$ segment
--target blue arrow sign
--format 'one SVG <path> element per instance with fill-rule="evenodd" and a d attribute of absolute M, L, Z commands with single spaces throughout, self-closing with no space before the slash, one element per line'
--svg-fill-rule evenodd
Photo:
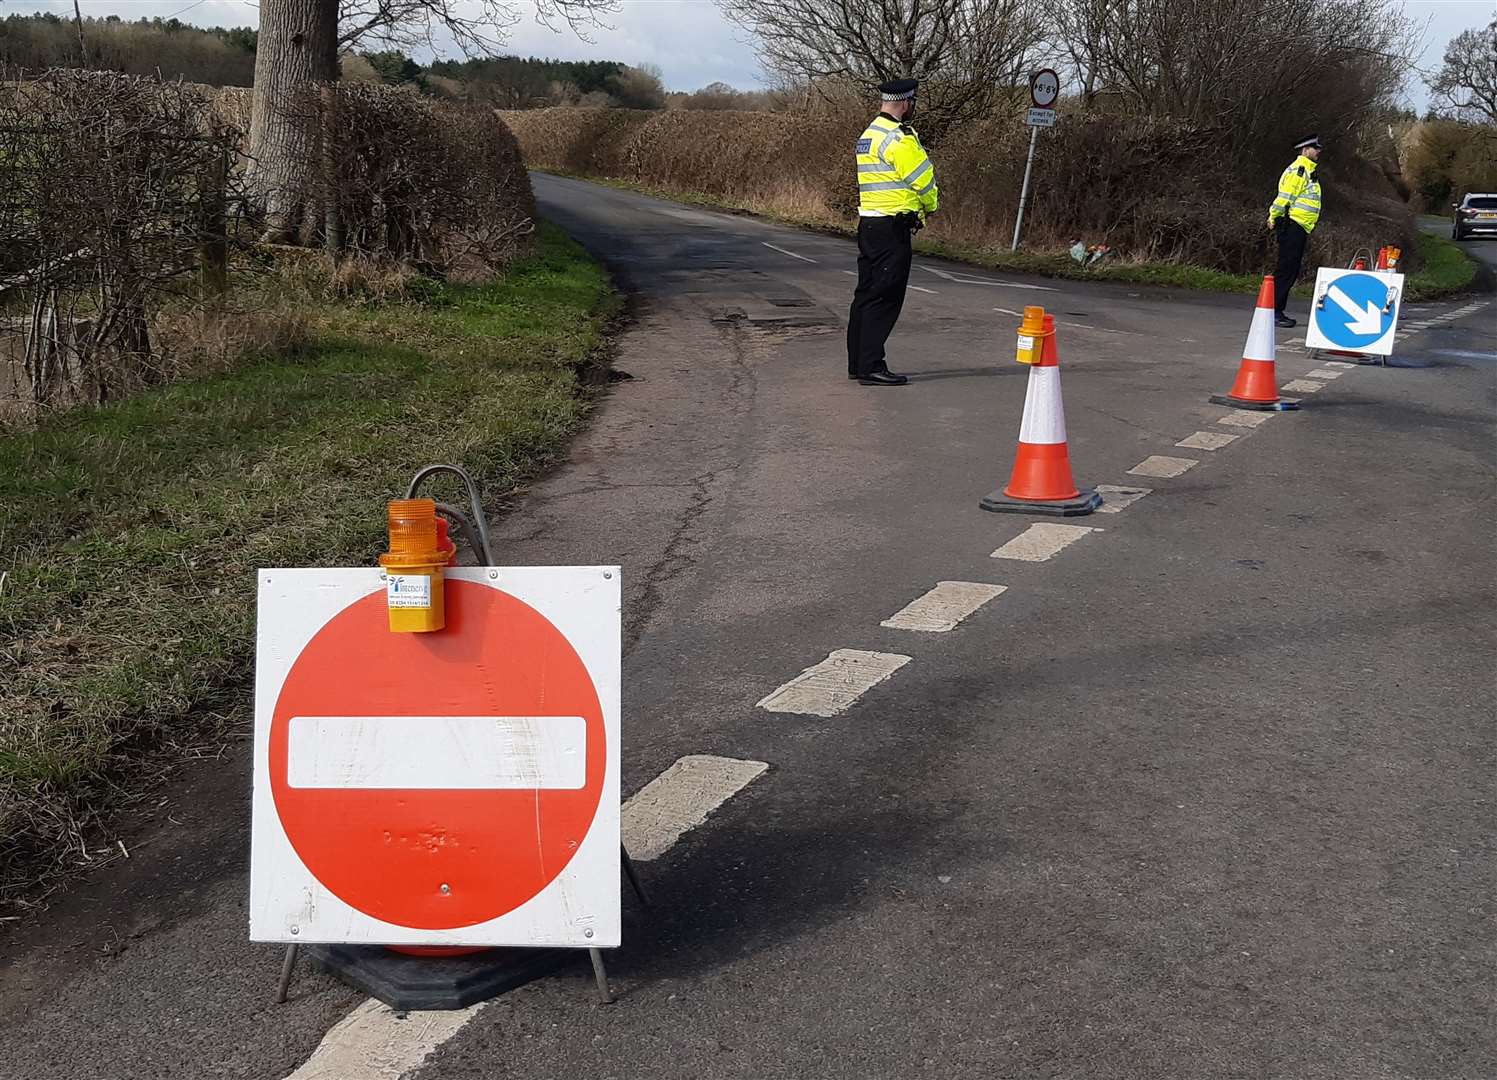
<path fill-rule="evenodd" d="M 1397 317 L 1397 304 L 1389 305 L 1388 283 L 1377 275 L 1369 273 L 1354 273 L 1339 276 L 1328 286 L 1323 303 L 1315 313 L 1316 324 L 1321 333 L 1338 348 L 1356 350 L 1370 345 L 1382 338 L 1392 329 Z"/>

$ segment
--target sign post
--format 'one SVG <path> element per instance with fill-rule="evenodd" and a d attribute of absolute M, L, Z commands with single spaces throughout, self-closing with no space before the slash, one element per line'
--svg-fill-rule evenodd
<path fill-rule="evenodd" d="M 1011 251 L 1017 251 L 1030 191 L 1032 169 L 1036 151 L 1038 131 L 1042 127 L 1053 127 L 1057 118 L 1053 108 L 1059 95 L 1060 83 L 1058 75 L 1052 68 L 1036 70 L 1030 77 L 1029 83 L 1033 107 L 1028 111 L 1025 122 L 1031 129 L 1031 136 L 1012 241 Z"/>

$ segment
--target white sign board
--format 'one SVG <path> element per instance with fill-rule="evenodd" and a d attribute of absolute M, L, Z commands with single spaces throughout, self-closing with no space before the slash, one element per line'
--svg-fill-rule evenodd
<path fill-rule="evenodd" d="M 259 574 L 249 937 L 257 942 L 614 947 L 620 942 L 620 575 L 617 567 L 500 567 L 445 570 L 446 629 L 429 633 L 390 632 L 386 588 L 379 568 L 261 570 Z"/>
<path fill-rule="evenodd" d="M 1025 122 L 1026 126 L 1037 127 L 1054 127 L 1058 118 L 1056 113 L 1053 109 L 1045 108 L 1032 108 L 1028 110 Z"/>
<path fill-rule="evenodd" d="M 1306 348 L 1387 356 L 1392 353 L 1404 280 L 1403 274 L 1321 267 L 1318 271 L 1306 340 Z"/>
<path fill-rule="evenodd" d="M 1030 86 L 1032 102 L 1037 108 L 1052 108 L 1058 98 L 1061 84 L 1058 75 L 1052 68 L 1036 70 L 1030 77 Z"/>

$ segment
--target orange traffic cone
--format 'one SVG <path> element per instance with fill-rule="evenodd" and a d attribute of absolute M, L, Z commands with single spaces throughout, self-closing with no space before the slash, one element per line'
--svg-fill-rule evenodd
<path fill-rule="evenodd" d="M 1045 314 L 1042 307 L 1027 306 L 1019 333 L 1019 361 L 1031 364 L 1017 454 L 1008 486 L 985 497 L 979 505 L 988 511 L 1067 516 L 1087 515 L 1101 505 L 1102 499 L 1094 490 L 1079 489 L 1073 478 L 1069 457 L 1053 316 Z"/>
<path fill-rule="evenodd" d="M 1278 398 L 1275 365 L 1274 296 L 1275 290 L 1273 275 L 1267 275 L 1261 285 L 1253 318 L 1236 381 L 1228 395 L 1211 395 L 1210 402 L 1239 408 L 1263 411 L 1285 411 L 1299 408 L 1297 401 Z"/>

